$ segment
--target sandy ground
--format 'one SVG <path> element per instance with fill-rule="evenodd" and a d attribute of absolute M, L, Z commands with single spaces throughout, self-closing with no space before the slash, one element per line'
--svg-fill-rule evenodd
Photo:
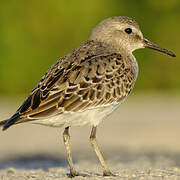
<path fill-rule="evenodd" d="M 103 177 L 100 165 L 93 151 L 89 142 L 90 127 L 75 127 L 71 129 L 71 144 L 74 162 L 77 170 L 90 175 L 90 177 L 77 177 L 74 179 L 126 179 L 141 180 L 145 179 L 152 180 L 176 180 L 180 179 L 180 97 L 176 96 L 159 95 L 136 95 L 132 94 L 124 104 L 115 112 L 104 121 L 99 127 L 97 134 L 98 143 L 110 168 L 118 176 L 114 177 Z M 38 125 L 25 124 L 15 126 L 4 132 L 0 131 L 0 180 L 45 180 L 68 179 L 67 175 L 69 169 L 66 159 L 62 136 L 63 129 L 58 129 L 46 127 Z M 0 105 L 0 115 L 2 119 L 6 118 L 14 112 L 20 103 L 19 100 L 14 103 L 1 98 Z"/>

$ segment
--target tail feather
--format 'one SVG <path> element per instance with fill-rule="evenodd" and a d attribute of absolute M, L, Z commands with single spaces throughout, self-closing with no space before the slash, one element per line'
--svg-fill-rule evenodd
<path fill-rule="evenodd" d="M 19 113 L 15 113 L 9 120 L 5 120 L 0 122 L 0 126 L 3 126 L 3 130 L 2 128 L 3 131 L 10 127 L 12 125 L 16 123 L 20 118 L 20 114 Z"/>
<path fill-rule="evenodd" d="M 0 127 L 5 125 L 6 124 L 8 120 L 2 120 L 4 121 L 0 121 Z"/>

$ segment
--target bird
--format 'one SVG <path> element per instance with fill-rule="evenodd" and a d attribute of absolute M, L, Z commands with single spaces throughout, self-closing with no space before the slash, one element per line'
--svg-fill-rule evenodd
<path fill-rule="evenodd" d="M 89 39 L 74 50 L 60 59 L 54 64 L 49 69 L 19 108 L 9 119 L 1 121 L 0 125 L 4 131 L 11 126 L 17 124 L 27 122 L 60 128 L 64 128 L 63 137 L 65 147 L 70 170 L 69 177 L 82 176 L 86 175 L 76 171 L 73 163 L 70 145 L 70 137 L 69 128 L 75 126 L 79 126 L 90 125 L 92 128 L 90 135 L 90 141 L 101 164 L 104 176 L 112 176 L 114 175 L 110 170 L 106 163 L 98 146 L 96 139 L 97 126 L 110 114 L 122 104 L 128 96 L 132 90 L 136 81 L 138 74 L 138 64 L 134 55 L 132 54 L 134 50 L 145 48 L 150 48 L 162 52 L 176 58 L 176 55 L 170 51 L 144 38 L 139 26 L 134 19 L 123 16 L 115 16 L 104 20 L 97 25 L 92 31 Z"/>

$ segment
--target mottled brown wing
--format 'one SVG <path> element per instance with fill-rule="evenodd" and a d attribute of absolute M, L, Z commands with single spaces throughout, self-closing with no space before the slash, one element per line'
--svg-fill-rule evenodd
<path fill-rule="evenodd" d="M 113 53 L 113 54 L 97 56 L 89 56 L 82 58 L 78 61 L 71 61 L 65 57 L 56 63 L 46 74 L 42 79 L 38 85 L 33 91 L 16 113 L 20 115 L 19 119 L 14 123 L 18 123 L 26 121 L 33 120 L 41 118 L 45 118 L 65 112 L 71 112 L 84 111 L 84 110 L 112 104 L 120 102 L 123 98 L 127 96 L 131 90 L 133 85 L 133 72 L 127 67 L 120 54 Z"/>
<path fill-rule="evenodd" d="M 133 75 L 130 69 L 126 67 L 120 55 L 115 53 L 109 55 L 89 57 L 77 64 L 71 62 L 65 65 L 57 63 L 49 72 L 39 86 L 34 90 L 32 94 L 29 98 L 28 103 L 20 109 L 20 113 L 24 116 L 28 116 L 30 118 L 36 118 L 45 117 L 54 114 L 61 113 L 65 111 L 69 111 L 73 112 L 80 111 L 101 106 L 107 105 L 121 101 L 130 91 L 132 87 L 133 81 Z"/>

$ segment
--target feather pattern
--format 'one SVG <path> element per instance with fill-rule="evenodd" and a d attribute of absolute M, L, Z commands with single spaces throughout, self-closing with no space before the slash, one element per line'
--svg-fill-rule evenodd
<path fill-rule="evenodd" d="M 137 73 L 133 67 L 132 62 L 129 62 L 128 57 L 122 57 L 122 55 L 113 51 L 105 44 L 89 40 L 71 53 L 58 60 L 47 72 L 36 87 L 32 91 L 29 96 L 12 117 L 7 122 L 4 129 L 5 129 L 12 125 L 17 123 L 47 118 L 63 114 L 63 113 L 82 112 L 87 110 L 101 107 L 115 105 L 119 103 L 129 94 L 133 87 L 137 74 Z"/>

